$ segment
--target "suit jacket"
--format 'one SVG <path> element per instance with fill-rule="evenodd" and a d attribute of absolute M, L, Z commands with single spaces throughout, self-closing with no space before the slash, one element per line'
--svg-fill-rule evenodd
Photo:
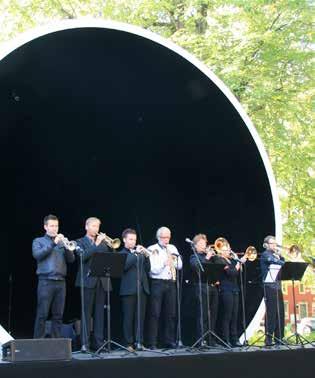
<path fill-rule="evenodd" d="M 94 277 L 90 275 L 90 270 L 92 258 L 93 255 L 99 253 L 106 253 L 110 252 L 109 247 L 103 242 L 97 246 L 91 243 L 90 239 L 86 235 L 82 238 L 77 240 L 78 246 L 82 249 L 83 271 L 83 287 L 88 288 L 95 288 L 99 279 L 101 282 L 104 290 L 107 291 L 107 279 L 104 277 Z M 80 265 L 80 261 L 78 261 L 78 270 L 75 285 L 79 288 L 81 285 L 81 278 Z M 109 290 L 112 290 L 111 280 L 109 282 Z"/>
<path fill-rule="evenodd" d="M 137 294 L 137 259 L 139 259 L 139 263 L 140 279 L 141 286 L 146 294 L 150 294 L 148 279 L 148 274 L 151 268 L 150 263 L 150 259 L 140 255 L 138 257 L 129 250 L 124 248 L 119 252 L 127 255 L 125 263 L 124 271 L 123 275 L 121 279 L 120 291 L 120 295 L 133 295 Z"/>

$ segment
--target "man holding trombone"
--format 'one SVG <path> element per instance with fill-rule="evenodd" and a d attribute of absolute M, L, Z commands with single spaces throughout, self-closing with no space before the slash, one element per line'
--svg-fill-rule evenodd
<path fill-rule="evenodd" d="M 72 263 L 75 259 L 74 254 L 75 245 L 61 234 L 58 234 L 59 226 L 59 219 L 54 215 L 49 215 L 44 218 L 44 227 L 46 234 L 42 237 L 37 238 L 33 240 L 32 249 L 32 253 L 37 262 L 38 287 L 37 290 L 37 310 L 34 331 L 34 338 L 45 338 L 45 323 L 51 310 L 52 325 L 51 330 L 51 337 L 56 338 L 61 337 L 61 333 L 62 321 L 65 303 L 66 291 L 66 286 L 65 279 L 67 271 L 66 262 Z"/>

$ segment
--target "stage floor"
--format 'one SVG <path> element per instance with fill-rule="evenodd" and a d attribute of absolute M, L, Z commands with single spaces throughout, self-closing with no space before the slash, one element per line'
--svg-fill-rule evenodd
<path fill-rule="evenodd" d="M 302 348 L 293 347 L 289 350 L 285 345 L 278 348 L 262 348 L 252 347 L 247 350 L 243 348 L 235 348 L 231 351 L 218 350 L 212 349 L 208 351 L 168 350 L 164 352 L 160 349 L 157 354 L 150 351 L 139 352 L 135 354 L 119 351 L 114 351 L 110 353 L 103 353 L 99 356 L 94 357 L 88 354 L 74 353 L 71 361 L 38 362 L 20 362 L 16 363 L 4 362 L 0 363 L 0 376 L 4 378 L 27 376 L 34 378 L 54 378 L 73 377 L 77 378 L 98 377 L 109 377 L 118 378 L 122 377 L 171 378 L 179 377 L 183 378 L 196 376 L 227 377 L 237 377 L 265 378 L 269 377 L 286 378 L 309 378 L 314 377 L 315 355 L 315 348 L 310 346 Z"/>

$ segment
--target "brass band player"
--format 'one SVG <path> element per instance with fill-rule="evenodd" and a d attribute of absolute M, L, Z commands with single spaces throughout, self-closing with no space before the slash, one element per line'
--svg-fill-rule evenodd
<path fill-rule="evenodd" d="M 143 350 L 143 333 L 145 313 L 147 297 L 150 293 L 148 278 L 148 274 L 150 270 L 150 261 L 149 256 L 144 247 L 140 246 L 141 245 L 136 246 L 137 239 L 137 235 L 135 230 L 129 228 L 123 231 L 122 235 L 124 246 L 120 253 L 127 254 L 123 275 L 121 279 L 120 294 L 122 303 L 123 319 L 123 334 L 127 349 L 132 352 L 135 346 L 137 350 Z M 140 311 L 140 316 L 138 313 L 138 304 Z"/>
<path fill-rule="evenodd" d="M 284 333 L 284 308 L 283 297 L 279 273 L 273 282 L 266 282 L 266 278 L 273 265 L 283 266 L 285 262 L 283 257 L 282 257 L 278 248 L 277 242 L 274 236 L 269 235 L 265 237 L 263 245 L 265 249 L 261 256 L 260 261 L 261 270 L 264 289 L 264 294 L 266 306 L 265 331 L 266 335 L 265 342 L 266 346 L 271 346 L 274 338 L 275 344 L 281 344 Z"/>
<path fill-rule="evenodd" d="M 66 291 L 66 286 L 65 279 L 67 271 L 66 262 L 72 263 L 75 259 L 73 252 L 64 242 L 65 238 L 62 234 L 58 234 L 59 226 L 59 221 L 57 217 L 53 215 L 49 215 L 44 218 L 44 227 L 46 234 L 42 237 L 34 239 L 32 246 L 32 253 L 37 262 L 38 287 L 37 290 L 37 310 L 34 331 L 34 338 L 41 338 L 45 337 L 45 323 L 51 310 L 52 327 L 51 328 L 51 337 L 56 338 L 61 337 L 61 331 L 62 321 L 65 303 Z"/>
<path fill-rule="evenodd" d="M 157 344 L 158 330 L 161 312 L 164 312 L 163 332 L 164 346 L 168 348 L 176 348 L 175 337 L 176 303 L 176 275 L 178 270 L 182 269 L 182 260 L 176 247 L 169 243 L 171 238 L 171 230 L 166 227 L 162 227 L 157 230 L 156 236 L 158 243 L 147 248 L 151 253 L 150 258 L 151 268 L 150 272 L 151 282 L 150 311 L 149 317 L 148 340 L 148 344 L 151 349 L 157 349 Z"/>
<path fill-rule="evenodd" d="M 197 313 L 196 322 L 197 340 L 208 330 L 215 331 L 218 308 L 218 286 L 219 282 L 215 283 L 209 283 L 207 277 L 200 271 L 201 287 L 201 294 L 200 291 L 197 275 L 194 276 L 194 292 L 196 299 L 197 305 L 196 309 Z M 201 264 L 207 262 L 216 262 L 217 256 L 212 248 L 207 247 L 207 237 L 203 234 L 197 234 L 193 239 L 194 246 L 197 253 Z M 198 273 L 199 269 L 199 264 L 196 257 L 193 253 L 190 258 L 190 264 L 192 271 Z M 208 338 L 210 346 L 215 346 L 216 343 L 211 333 Z M 204 340 L 202 346 L 207 344 L 206 340 Z M 210 314 L 207 313 L 209 309 Z M 200 312 L 202 307 L 202 313 Z"/>
<path fill-rule="evenodd" d="M 239 294 L 240 290 L 238 282 L 239 272 L 240 274 L 241 263 L 247 261 L 244 256 L 240 261 L 233 256 L 229 243 L 224 238 L 220 238 L 225 240 L 223 240 L 219 249 L 218 250 L 221 258 L 221 262 L 225 264 L 224 270 L 220 278 L 220 300 L 222 304 L 222 315 L 221 324 L 222 332 L 221 332 L 224 342 L 233 347 L 238 347 L 242 346 L 239 341 L 238 332 L 238 320 L 239 298 Z"/>
<path fill-rule="evenodd" d="M 86 220 L 85 225 L 86 235 L 80 239 L 77 240 L 78 246 L 82 249 L 83 271 L 83 277 L 81 277 L 80 268 L 79 266 L 75 284 L 79 288 L 82 284 L 84 288 L 84 310 L 83 319 L 81 319 L 81 344 L 88 349 L 98 350 L 103 345 L 104 339 L 104 309 L 107 290 L 111 290 L 111 282 L 107 286 L 107 281 L 105 277 L 94 277 L 90 275 L 90 267 L 93 255 L 97 253 L 106 253 L 111 251 L 105 242 L 106 238 L 106 235 L 99 232 L 101 221 L 95 217 L 91 217 Z M 91 339 L 91 318 L 93 314 L 93 339 Z"/>

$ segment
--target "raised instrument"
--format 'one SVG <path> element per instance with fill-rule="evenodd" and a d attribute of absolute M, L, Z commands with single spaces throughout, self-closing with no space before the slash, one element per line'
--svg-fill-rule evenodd
<path fill-rule="evenodd" d="M 59 234 L 55 236 L 58 237 L 59 237 L 60 240 L 58 244 L 61 243 L 66 250 L 72 251 L 76 250 L 77 246 L 77 242 L 75 241 L 71 241 L 63 235 L 61 234 Z"/>
<path fill-rule="evenodd" d="M 121 243 L 120 239 L 118 238 L 113 239 L 109 237 L 109 236 L 104 233 L 101 233 L 101 232 L 96 235 L 98 236 L 103 236 L 103 240 L 110 248 L 114 249 L 118 249 L 120 247 Z"/>

